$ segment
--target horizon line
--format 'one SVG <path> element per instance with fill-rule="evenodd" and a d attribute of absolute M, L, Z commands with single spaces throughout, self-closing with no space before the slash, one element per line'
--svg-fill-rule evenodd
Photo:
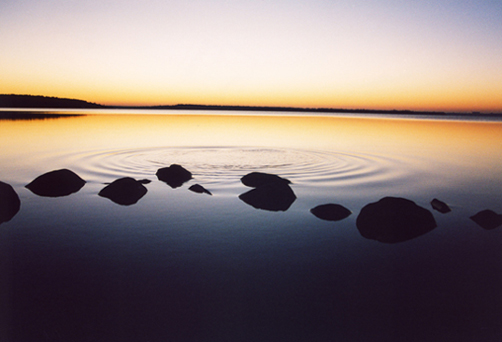
<path fill-rule="evenodd" d="M 40 95 L 22 94 L 0 94 L 0 108 L 38 108 L 42 109 L 49 108 L 67 109 L 84 108 L 90 109 L 94 108 L 111 109 L 135 109 L 158 110 L 167 109 L 190 110 L 226 110 L 273 111 L 314 112 L 322 112 L 333 113 L 338 112 L 345 113 L 406 114 L 448 114 L 452 115 L 456 114 L 465 115 L 502 115 L 502 111 L 482 111 L 474 110 L 456 111 L 434 110 L 394 109 L 349 108 L 317 107 L 271 106 L 247 105 L 201 104 L 180 103 L 172 105 L 106 105 L 79 99 Z M 35 100 L 40 100 L 47 103 L 42 104 L 39 102 L 35 105 Z M 22 102 L 32 102 L 21 106 Z M 62 107 L 63 102 L 68 106 Z M 46 102 L 52 102 L 50 105 Z"/>

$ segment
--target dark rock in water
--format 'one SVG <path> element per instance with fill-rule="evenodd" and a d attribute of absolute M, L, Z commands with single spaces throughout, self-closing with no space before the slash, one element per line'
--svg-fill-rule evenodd
<path fill-rule="evenodd" d="M 141 180 L 138 180 L 138 182 L 140 182 L 142 184 L 147 184 L 151 183 L 151 180 L 145 179 Z"/>
<path fill-rule="evenodd" d="M 417 237 L 427 233 L 434 229 L 437 225 L 431 212 L 417 205 L 412 201 L 403 198 L 385 197 L 377 202 L 369 204 L 363 207 L 356 221 L 357 228 L 363 237 L 385 243 L 396 243 L 406 241 Z"/>
<path fill-rule="evenodd" d="M 286 211 L 292 204 L 296 200 L 296 196 L 288 184 L 281 182 L 269 183 L 262 185 L 239 196 L 241 200 L 257 209 L 260 209 L 272 211 Z"/>
<path fill-rule="evenodd" d="M 129 177 L 118 179 L 108 185 L 100 191 L 98 195 L 109 199 L 118 204 L 123 205 L 131 205 L 136 203 L 147 193 L 147 189 L 143 185 L 141 182 Z"/>
<path fill-rule="evenodd" d="M 246 175 L 241 178 L 241 182 L 245 185 L 251 187 L 256 187 L 270 183 L 279 183 L 290 184 L 290 181 L 277 175 L 258 172 L 253 172 Z"/>
<path fill-rule="evenodd" d="M 435 198 L 431 201 L 431 204 L 432 208 L 440 212 L 441 213 L 447 213 L 451 211 L 450 207 L 445 203 Z"/>
<path fill-rule="evenodd" d="M 197 193 L 205 193 L 211 195 L 212 195 L 211 192 L 210 192 L 202 186 L 198 184 L 197 184 L 190 186 L 189 189 L 190 190 Z"/>
<path fill-rule="evenodd" d="M 192 174 L 187 170 L 181 166 L 176 164 L 172 164 L 171 166 L 159 169 L 156 174 L 159 180 L 164 182 L 173 188 L 180 187 L 184 183 L 191 179 L 192 179 Z"/>
<path fill-rule="evenodd" d="M 0 182 L 0 224 L 4 222 L 8 222 L 17 214 L 20 209 L 20 205 L 21 203 L 19 198 L 12 186 L 4 182 Z"/>
<path fill-rule="evenodd" d="M 483 210 L 472 216 L 469 218 L 472 220 L 480 226 L 485 229 L 488 230 L 494 229 L 502 225 L 502 215 L 498 214 L 491 210 Z"/>
<path fill-rule="evenodd" d="M 55 197 L 66 196 L 79 191 L 84 186 L 86 182 L 75 173 L 67 169 L 62 169 L 49 172 L 38 177 L 25 187 L 37 195 L 47 197 Z"/>
<path fill-rule="evenodd" d="M 340 205 L 336 204 L 323 204 L 325 205 L 320 205 L 310 210 L 313 215 L 321 219 L 331 221 L 338 221 L 346 218 L 351 215 L 351 211 L 344 207 Z"/>

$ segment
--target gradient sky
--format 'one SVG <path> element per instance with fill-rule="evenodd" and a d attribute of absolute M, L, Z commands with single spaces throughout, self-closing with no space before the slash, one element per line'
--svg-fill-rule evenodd
<path fill-rule="evenodd" d="M 325 1 L 321 0 L 260 1 L 230 0 L 119 1 L 101 0 L 0 0 L 0 94 L 29 94 L 75 98 L 103 104 L 150 105 L 188 103 L 234 105 L 270 105 L 311 107 L 502 111 L 502 2 L 498 0 L 422 0 L 418 1 L 386 0 Z"/>

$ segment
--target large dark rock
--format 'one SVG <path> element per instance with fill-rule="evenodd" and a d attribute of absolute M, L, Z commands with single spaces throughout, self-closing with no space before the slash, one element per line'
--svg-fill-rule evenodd
<path fill-rule="evenodd" d="M 450 207 L 445 203 L 435 198 L 431 201 L 431 204 L 432 208 L 440 212 L 441 213 L 447 213 L 451 211 Z"/>
<path fill-rule="evenodd" d="M 483 210 L 472 216 L 469 218 L 472 220 L 480 226 L 485 229 L 488 230 L 494 229 L 502 225 L 502 215 L 498 214 L 491 210 Z"/>
<path fill-rule="evenodd" d="M 241 182 L 245 185 L 251 187 L 256 187 L 270 183 L 280 183 L 288 184 L 292 183 L 288 180 L 279 176 L 273 174 L 269 174 L 260 172 L 253 172 L 246 175 L 241 178 Z"/>
<path fill-rule="evenodd" d="M 109 199 L 118 204 L 123 205 L 131 205 L 137 203 L 147 192 L 147 188 L 141 183 L 147 183 L 147 181 L 138 181 L 134 179 L 129 177 L 118 179 L 108 185 L 100 191 L 98 195 Z"/>
<path fill-rule="evenodd" d="M 257 209 L 260 209 L 272 211 L 286 211 L 292 204 L 296 200 L 296 196 L 288 184 L 280 182 L 276 183 L 269 183 L 262 185 L 239 196 L 241 200 Z"/>
<path fill-rule="evenodd" d="M 338 221 L 346 218 L 351 215 L 351 211 L 344 207 L 338 204 L 324 204 L 311 209 L 310 212 L 315 216 L 321 219 L 329 221 Z"/>
<path fill-rule="evenodd" d="M 20 209 L 20 205 L 21 203 L 19 198 L 12 186 L 4 182 L 0 182 L 0 224 L 4 222 L 8 222 L 17 214 Z"/>
<path fill-rule="evenodd" d="M 205 193 L 209 195 L 212 195 L 211 192 L 206 189 L 202 186 L 198 184 L 195 184 L 191 186 L 190 185 L 189 190 L 190 190 L 194 192 L 202 194 L 203 193 Z"/>
<path fill-rule="evenodd" d="M 437 225 L 431 212 L 417 205 L 412 201 L 403 198 L 385 197 L 377 202 L 369 204 L 363 207 L 356 221 L 357 228 L 363 237 L 385 243 L 396 243 L 406 241 L 417 237 L 427 233 L 434 229 Z"/>
<path fill-rule="evenodd" d="M 160 181 L 162 181 L 166 183 L 173 188 L 180 187 L 184 183 L 191 179 L 192 179 L 192 174 L 187 170 L 181 166 L 176 164 L 172 164 L 171 166 L 159 169 L 156 173 L 156 175 Z"/>
<path fill-rule="evenodd" d="M 49 172 L 38 177 L 26 186 L 30 191 L 40 196 L 49 197 L 55 197 L 66 196 L 79 191 L 84 186 L 86 182 L 75 173 L 67 169 L 62 169 Z"/>

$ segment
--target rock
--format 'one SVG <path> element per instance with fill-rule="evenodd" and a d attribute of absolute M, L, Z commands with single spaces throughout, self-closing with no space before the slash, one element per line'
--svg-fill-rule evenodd
<path fill-rule="evenodd" d="M 483 210 L 472 216 L 469 218 L 472 220 L 480 226 L 485 229 L 488 230 L 494 229 L 502 225 L 502 215 L 498 214 L 491 210 Z"/>
<path fill-rule="evenodd" d="M 417 205 L 412 201 L 403 198 L 385 197 L 375 203 L 369 204 L 363 207 L 356 221 L 357 228 L 363 237 L 385 243 L 396 243 L 406 241 L 417 237 L 427 233 L 434 229 L 437 225 L 431 212 Z"/>
<path fill-rule="evenodd" d="M 0 182 L 0 224 L 9 221 L 17 214 L 20 209 L 20 205 L 21 203 L 19 198 L 12 186 L 4 182 Z"/>
<path fill-rule="evenodd" d="M 253 172 L 246 175 L 241 178 L 241 182 L 245 185 L 251 187 L 257 187 L 269 183 L 279 183 L 290 184 L 290 181 L 277 175 L 258 172 Z"/>
<path fill-rule="evenodd" d="M 189 189 L 190 190 L 197 193 L 205 193 L 211 195 L 212 195 L 211 192 L 210 192 L 202 186 L 198 184 L 197 184 L 190 186 Z"/>
<path fill-rule="evenodd" d="M 40 196 L 49 197 L 55 197 L 66 196 L 79 191 L 84 186 L 86 182 L 75 173 L 67 169 L 62 169 L 49 172 L 38 177 L 26 186 L 30 191 Z"/>
<path fill-rule="evenodd" d="M 262 185 L 239 196 L 241 200 L 257 209 L 260 209 L 272 211 L 286 211 L 292 204 L 296 200 L 296 196 L 288 184 L 281 182 L 269 183 Z"/>
<path fill-rule="evenodd" d="M 171 166 L 159 169 L 156 173 L 156 175 L 160 181 L 162 181 L 166 183 L 173 188 L 179 187 L 184 183 L 192 178 L 192 174 L 187 170 L 181 166 L 176 164 L 172 164 Z"/>
<path fill-rule="evenodd" d="M 129 177 L 118 179 L 108 185 L 100 191 L 98 195 L 109 199 L 118 204 L 123 205 L 131 205 L 137 203 L 147 192 L 147 190 L 141 182 Z"/>
<path fill-rule="evenodd" d="M 338 221 L 346 218 L 351 215 L 351 211 L 344 207 L 338 204 L 324 204 L 311 209 L 310 212 L 315 216 L 321 219 L 331 221 Z"/>
<path fill-rule="evenodd" d="M 432 208 L 440 212 L 441 213 L 447 213 L 451 211 L 450 207 L 445 203 L 435 198 L 431 201 L 431 204 Z"/>

